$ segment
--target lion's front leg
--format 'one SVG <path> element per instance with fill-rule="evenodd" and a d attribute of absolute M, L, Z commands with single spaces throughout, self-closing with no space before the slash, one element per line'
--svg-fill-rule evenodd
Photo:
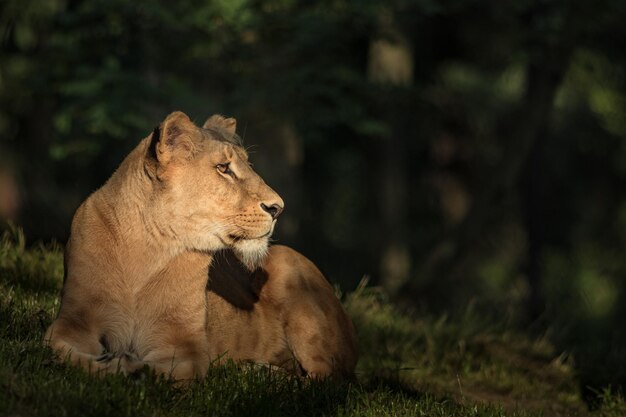
<path fill-rule="evenodd" d="M 125 357 L 116 357 L 111 353 L 106 351 L 106 347 L 101 343 L 98 334 L 60 318 L 54 321 L 47 331 L 44 337 L 44 342 L 52 348 L 60 360 L 66 360 L 73 365 L 81 367 L 91 374 L 102 375 L 121 372 L 127 375 L 142 367 L 136 361 Z"/>

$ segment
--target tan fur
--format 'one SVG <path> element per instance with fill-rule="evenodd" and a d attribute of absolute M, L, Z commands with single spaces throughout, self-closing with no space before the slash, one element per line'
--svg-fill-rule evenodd
<path fill-rule="evenodd" d="M 249 167 L 246 153 L 234 137 L 236 121 L 216 115 L 208 119 L 203 128 L 198 128 L 180 111 L 168 116 L 153 135 L 141 141 L 104 186 L 89 197 L 76 211 L 66 252 L 66 275 L 59 314 L 46 333 L 45 340 L 63 359 L 96 373 L 132 372 L 147 365 L 159 373 L 183 380 L 204 375 L 210 361 L 223 357 L 295 368 L 296 363 L 310 376 L 352 373 L 356 362 L 356 351 L 352 326 L 328 284 L 313 264 L 301 255 L 285 247 L 271 247 L 267 258 L 268 240 L 283 205 L 282 199 Z M 209 268 L 215 253 L 224 249 L 232 250 L 230 263 L 216 262 L 212 269 L 208 287 Z"/>
<path fill-rule="evenodd" d="M 357 359 L 357 350 L 353 326 L 335 295 L 333 289 L 313 263 L 299 253 L 287 247 L 278 245 L 270 247 L 268 256 L 262 266 L 250 274 L 230 252 L 216 256 L 209 273 L 207 328 L 210 354 L 213 358 L 222 356 L 238 360 L 274 365 L 313 377 L 323 377 L 333 375 L 348 377 L 353 373 Z"/>

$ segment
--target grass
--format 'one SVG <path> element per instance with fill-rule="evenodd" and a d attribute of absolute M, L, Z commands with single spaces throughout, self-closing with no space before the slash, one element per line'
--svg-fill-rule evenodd
<path fill-rule="evenodd" d="M 545 340 L 533 340 L 480 319 L 471 310 L 458 319 L 417 317 L 398 311 L 378 289 L 361 286 L 343 299 L 359 331 L 361 358 L 357 371 L 358 382 L 312 381 L 289 377 L 272 369 L 240 366 L 233 363 L 211 367 L 205 379 L 183 388 L 147 373 L 134 377 L 114 375 L 99 379 L 90 377 L 80 370 L 53 361 L 53 353 L 41 344 L 43 334 L 59 307 L 58 295 L 62 281 L 62 252 L 59 246 L 37 246 L 26 249 L 21 231 L 14 229 L 3 234 L 0 244 L 0 416 L 196 416 L 305 416 L 314 415 L 349 416 L 626 416 L 626 402 L 608 389 L 598 392 L 598 406 L 591 412 L 581 400 L 576 376 L 567 361 Z"/>

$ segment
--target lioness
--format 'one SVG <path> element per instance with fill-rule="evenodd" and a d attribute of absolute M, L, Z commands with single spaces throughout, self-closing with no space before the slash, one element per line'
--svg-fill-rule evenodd
<path fill-rule="evenodd" d="M 236 121 L 213 115 L 200 129 L 182 112 L 173 112 L 130 153 L 110 179 L 81 205 L 74 216 L 65 256 L 65 276 L 59 315 L 46 332 L 45 341 L 63 358 L 96 373 L 132 372 L 148 364 L 156 373 L 182 380 L 203 376 L 210 362 L 222 357 L 280 366 L 315 377 L 333 375 L 351 375 L 357 360 L 354 330 L 330 286 L 314 265 L 303 256 L 283 246 L 268 247 L 268 240 L 284 205 L 282 200 L 250 167 L 247 154 L 235 135 Z M 233 251 L 211 266 L 215 253 L 225 249 Z"/>

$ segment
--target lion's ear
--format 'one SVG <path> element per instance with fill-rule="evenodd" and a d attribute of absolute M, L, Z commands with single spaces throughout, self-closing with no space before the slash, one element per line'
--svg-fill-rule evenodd
<path fill-rule="evenodd" d="M 180 111 L 176 111 L 167 116 L 153 135 L 158 135 L 158 138 L 152 138 L 158 140 L 155 147 L 155 154 L 160 164 L 165 165 L 175 160 L 187 160 L 191 158 L 195 152 L 196 147 L 193 139 L 198 129 L 191 121 L 187 115 Z"/>
<path fill-rule="evenodd" d="M 204 123 L 203 128 L 219 128 L 225 130 L 231 134 L 235 134 L 236 130 L 236 123 L 237 123 L 235 118 L 225 118 L 223 115 L 216 114 L 209 117 Z"/>

